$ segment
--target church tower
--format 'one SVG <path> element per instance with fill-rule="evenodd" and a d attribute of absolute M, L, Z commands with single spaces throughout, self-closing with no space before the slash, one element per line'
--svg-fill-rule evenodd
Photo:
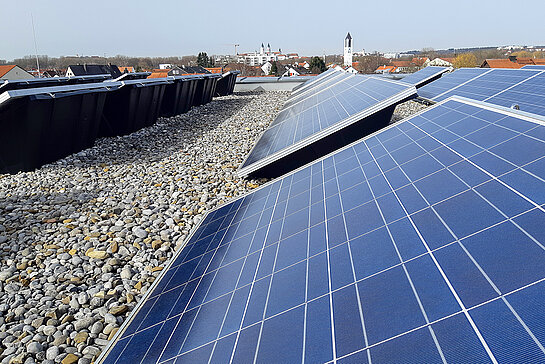
<path fill-rule="evenodd" d="M 344 66 L 351 66 L 353 61 L 352 60 L 352 38 L 350 34 L 351 33 L 348 33 L 344 41 Z"/>

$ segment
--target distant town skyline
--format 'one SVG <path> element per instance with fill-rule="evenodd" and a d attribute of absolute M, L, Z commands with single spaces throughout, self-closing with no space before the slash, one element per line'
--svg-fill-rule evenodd
<path fill-rule="evenodd" d="M 8 14 L 0 24 L 0 32 L 6 36 L 0 47 L 0 59 L 9 60 L 35 54 L 35 46 L 32 28 L 31 13 L 34 21 L 38 54 L 52 56 L 84 55 L 113 56 L 117 55 L 154 57 L 192 55 L 203 51 L 209 54 L 233 54 L 236 43 L 238 52 L 251 52 L 259 49 L 261 43 L 270 43 L 272 49 L 298 53 L 303 56 L 343 53 L 343 41 L 348 31 L 353 36 L 353 51 L 399 52 L 427 48 L 441 49 L 511 45 L 544 45 L 541 16 L 545 9 L 545 3 L 539 0 L 523 0 L 515 4 L 511 1 L 497 0 L 493 3 L 462 0 L 449 4 L 419 3 L 397 0 L 388 1 L 387 8 L 371 2 L 349 1 L 339 4 L 318 0 L 310 3 L 281 1 L 262 8 L 237 0 L 228 3 L 215 0 L 208 1 L 205 6 L 198 2 L 188 3 L 171 0 L 164 0 L 157 6 L 141 0 L 110 2 L 98 0 L 91 6 L 78 7 L 73 1 L 57 0 L 54 5 L 36 0 L 23 2 L 7 2 L 2 5 L 3 14 Z"/>

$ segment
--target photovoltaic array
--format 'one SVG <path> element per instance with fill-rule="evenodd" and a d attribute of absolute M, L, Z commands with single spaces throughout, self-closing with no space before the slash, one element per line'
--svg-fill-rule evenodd
<path fill-rule="evenodd" d="M 540 70 L 545 70 L 545 65 L 526 65 L 521 68 L 523 69 Z"/>
<path fill-rule="evenodd" d="M 421 88 L 418 92 L 420 97 L 435 102 L 443 100 L 451 96 L 460 96 L 508 107 L 515 107 L 521 110 L 545 116 L 545 73 L 537 69 L 482 69 L 460 69 L 437 80 Z M 474 77 L 467 79 L 469 75 Z"/>
<path fill-rule="evenodd" d="M 386 363 L 497 362 L 544 362 L 545 266 L 545 210 L 545 126 L 541 117 L 455 96 L 278 179 L 209 213 L 150 289 L 103 356 L 104 363 L 199 363 L 252 362 L 261 363 L 330 362 Z"/>
<path fill-rule="evenodd" d="M 444 75 L 439 79 L 429 84 L 424 86 L 418 90 L 418 96 L 429 101 L 434 101 L 434 98 L 477 77 L 491 71 L 491 69 L 483 68 L 462 68 L 454 71 L 454 72 Z"/>
<path fill-rule="evenodd" d="M 296 88 L 292 90 L 292 97 L 315 86 L 333 77 L 336 77 L 344 73 L 344 72 L 333 69 L 330 69 L 312 79 L 307 81 L 301 85 Z"/>
<path fill-rule="evenodd" d="M 271 177 L 275 177 L 292 170 L 381 128 L 388 124 L 396 104 L 416 96 L 416 90 L 414 86 L 399 82 L 360 75 L 350 75 L 345 73 L 338 76 L 330 76 L 323 84 L 304 91 L 288 101 L 283 109 L 260 138 L 239 169 L 239 175 L 244 176 L 251 174 Z"/>
<path fill-rule="evenodd" d="M 441 77 L 441 75 L 453 69 L 450 67 L 428 66 L 403 78 L 401 81 L 414 85 L 417 89 Z"/>

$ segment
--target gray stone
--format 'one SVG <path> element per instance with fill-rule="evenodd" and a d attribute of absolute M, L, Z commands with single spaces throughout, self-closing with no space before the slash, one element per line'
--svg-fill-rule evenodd
<path fill-rule="evenodd" d="M 87 346 L 82 352 L 83 355 L 89 355 L 93 356 L 98 355 L 101 351 L 98 347 L 94 346 Z"/>
<path fill-rule="evenodd" d="M 42 351 L 43 351 L 43 347 L 41 343 L 34 341 L 29 342 L 26 347 L 27 352 L 34 354 L 36 354 Z"/>
<path fill-rule="evenodd" d="M 132 231 L 134 235 L 138 237 L 143 239 L 147 237 L 148 236 L 148 232 L 143 229 L 139 227 L 134 227 Z"/>
<path fill-rule="evenodd" d="M 104 327 L 103 323 L 100 321 L 96 321 L 92 326 L 90 330 L 90 333 L 94 334 L 98 334 L 101 333 Z"/>
<path fill-rule="evenodd" d="M 90 326 L 95 322 L 95 319 L 91 317 L 85 317 L 74 322 L 74 329 L 79 332 L 80 331 L 83 329 L 87 329 Z"/>
<path fill-rule="evenodd" d="M 52 346 L 48 348 L 46 352 L 46 359 L 50 360 L 54 360 L 59 354 L 60 352 L 58 347 L 56 346 Z"/>

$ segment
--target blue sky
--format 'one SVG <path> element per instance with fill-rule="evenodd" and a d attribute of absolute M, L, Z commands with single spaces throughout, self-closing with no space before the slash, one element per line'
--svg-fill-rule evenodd
<path fill-rule="evenodd" d="M 446 2 L 385 0 L 335 1 L 283 1 L 188 1 L 166 0 L 159 2 L 135 0 L 131 1 L 111 1 L 99 0 L 82 2 L 62 0 L 46 1 L 41 0 L 13 1 L 5 0 L 1 7 L 3 16 L 0 25 L 0 33 L 4 35 L 0 48 L 0 59 L 9 60 L 34 53 L 31 20 L 31 10 L 36 28 L 38 53 L 51 56 L 74 55 L 182 56 L 205 51 L 209 54 L 228 54 L 234 52 L 233 43 L 240 44 L 239 52 L 257 50 L 262 42 L 285 52 L 297 52 L 302 55 L 314 55 L 342 53 L 343 38 L 349 30 L 354 38 L 354 50 L 402 51 L 430 47 L 437 49 L 510 44 L 545 45 L 544 29 L 542 17 L 545 12 L 545 0 L 495 0 L 462 0 Z"/>

